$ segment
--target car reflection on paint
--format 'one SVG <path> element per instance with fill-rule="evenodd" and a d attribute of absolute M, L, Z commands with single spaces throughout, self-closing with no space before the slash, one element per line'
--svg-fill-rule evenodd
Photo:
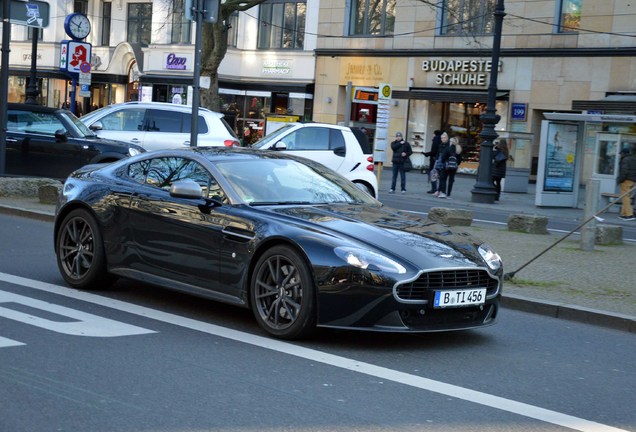
<path fill-rule="evenodd" d="M 272 336 L 288 339 L 306 338 L 318 327 L 394 332 L 420 332 L 471 329 L 495 323 L 498 313 L 503 270 L 499 256 L 482 241 L 416 215 L 388 208 L 336 173 L 315 162 L 279 153 L 247 149 L 202 148 L 151 152 L 102 167 L 84 167 L 66 180 L 57 208 L 54 241 L 59 269 L 67 283 L 75 288 L 94 289 L 105 287 L 121 276 L 251 309 L 259 326 Z"/>

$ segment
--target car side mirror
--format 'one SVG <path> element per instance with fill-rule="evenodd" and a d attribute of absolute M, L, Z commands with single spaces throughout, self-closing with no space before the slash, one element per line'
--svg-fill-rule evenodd
<path fill-rule="evenodd" d="M 67 141 L 67 131 L 64 129 L 59 129 L 55 131 L 54 135 L 56 139 L 56 140 L 64 142 Z"/>
<path fill-rule="evenodd" d="M 285 150 L 287 149 L 287 145 L 282 141 L 278 141 L 272 148 L 272 149 L 277 150 Z"/>
<path fill-rule="evenodd" d="M 202 197 L 202 189 L 200 185 L 193 180 L 187 179 L 183 180 L 176 181 L 171 185 L 169 190 L 170 196 L 178 198 L 201 199 Z"/>
<path fill-rule="evenodd" d="M 95 131 L 103 130 L 103 125 L 101 121 L 97 121 L 88 127 L 90 128 L 88 129 Z"/>

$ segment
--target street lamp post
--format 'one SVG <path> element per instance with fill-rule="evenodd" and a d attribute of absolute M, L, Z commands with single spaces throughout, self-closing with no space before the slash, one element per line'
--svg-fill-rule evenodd
<path fill-rule="evenodd" d="M 502 29 L 502 22 L 505 15 L 504 10 L 504 0 L 498 0 L 494 15 L 495 22 L 492 55 L 490 79 L 488 89 L 488 99 L 485 113 L 480 116 L 483 126 L 480 136 L 482 140 L 480 151 L 480 159 L 477 180 L 474 187 L 471 191 L 472 195 L 472 201 L 479 203 L 494 203 L 496 192 L 492 180 L 492 165 L 493 143 L 498 136 L 495 130 L 495 126 L 500 121 L 500 116 L 496 114 L 496 99 L 501 37 Z"/>
<path fill-rule="evenodd" d="M 30 75 L 29 82 L 26 89 L 25 96 L 25 103 L 30 104 L 38 104 L 38 100 L 39 92 L 36 74 L 37 66 L 37 50 L 38 40 L 40 29 L 37 27 L 33 27 L 32 30 L 33 37 L 32 42 Z"/>

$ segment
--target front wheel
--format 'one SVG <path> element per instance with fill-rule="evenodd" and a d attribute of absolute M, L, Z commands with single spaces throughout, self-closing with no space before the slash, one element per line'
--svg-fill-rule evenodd
<path fill-rule="evenodd" d="M 315 290 L 313 280 L 307 265 L 302 257 L 294 250 L 286 246 L 275 246 L 263 254 L 257 262 L 252 278 L 250 293 L 252 309 L 257 321 L 262 328 L 273 336 L 284 339 L 298 339 L 308 336 L 316 329 L 316 309 Z"/>
<path fill-rule="evenodd" d="M 66 282 L 74 288 L 87 289 L 99 289 L 111 283 L 115 279 L 107 274 L 105 254 L 102 237 L 96 220 L 89 212 L 83 209 L 77 209 L 70 212 L 59 226 L 57 237 L 56 251 L 58 268 Z"/>

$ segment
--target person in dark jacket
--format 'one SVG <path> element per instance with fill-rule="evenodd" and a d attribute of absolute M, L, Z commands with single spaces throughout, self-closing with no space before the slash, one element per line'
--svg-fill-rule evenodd
<path fill-rule="evenodd" d="M 400 174 L 401 186 L 401 192 L 406 193 L 406 177 L 404 167 L 405 161 L 409 158 L 412 153 L 412 149 L 410 145 L 403 137 L 401 132 L 397 132 L 395 136 L 396 139 L 391 143 L 391 148 L 393 152 L 392 161 L 393 168 L 391 188 L 389 193 L 394 193 L 396 187 L 397 175 Z"/>
<path fill-rule="evenodd" d="M 449 146 L 449 137 L 447 133 L 443 132 L 441 136 L 441 140 L 435 164 L 435 168 L 438 172 L 439 177 L 438 182 L 437 189 L 434 195 L 438 197 L 445 198 L 446 196 L 445 190 L 446 188 L 446 177 L 447 175 L 444 166 L 441 159 L 443 154 L 445 153 Z"/>
<path fill-rule="evenodd" d="M 636 156 L 632 155 L 627 147 L 621 150 L 621 158 L 619 164 L 619 173 L 617 178 L 617 182 L 619 185 L 621 195 L 623 195 L 620 215 L 620 219 L 625 220 L 636 220 L 636 215 L 634 214 L 634 210 L 631 204 L 631 193 L 626 193 L 633 189 L 636 184 Z"/>
<path fill-rule="evenodd" d="M 428 178 L 431 185 L 430 190 L 426 192 L 433 195 L 437 190 L 437 178 L 433 179 L 431 175 L 438 155 L 439 148 L 441 144 L 441 140 L 442 130 L 435 130 L 430 151 L 428 152 L 424 152 L 424 155 L 429 157 L 429 163 Z"/>
<path fill-rule="evenodd" d="M 438 194 L 438 198 L 450 198 L 456 174 L 458 167 L 461 162 L 461 156 L 462 148 L 460 145 L 457 137 L 452 137 L 449 141 L 450 144 L 441 157 L 441 161 L 444 166 L 445 175 L 442 179 L 440 185 L 440 189 L 443 193 Z"/>
<path fill-rule="evenodd" d="M 506 166 L 508 160 L 513 160 L 509 153 L 507 142 L 505 139 L 501 139 L 494 145 L 491 176 L 496 192 L 495 201 L 499 201 L 501 192 L 501 181 L 506 175 Z"/>

